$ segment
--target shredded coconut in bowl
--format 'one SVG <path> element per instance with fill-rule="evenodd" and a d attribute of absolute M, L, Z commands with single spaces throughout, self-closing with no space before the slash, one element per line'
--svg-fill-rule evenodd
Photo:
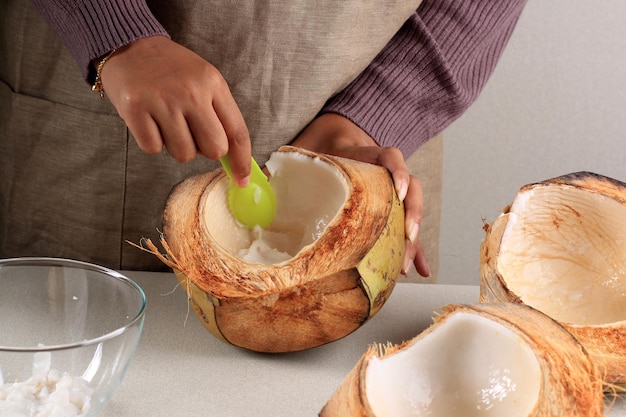
<path fill-rule="evenodd" d="M 72 376 L 65 372 L 51 369 L 51 356 L 49 352 L 42 352 L 34 354 L 32 376 L 26 380 L 5 383 L 0 367 L 0 416 L 21 417 L 77 417 L 85 414 L 90 408 L 90 397 L 93 391 L 88 385 L 87 381 L 81 377 Z"/>

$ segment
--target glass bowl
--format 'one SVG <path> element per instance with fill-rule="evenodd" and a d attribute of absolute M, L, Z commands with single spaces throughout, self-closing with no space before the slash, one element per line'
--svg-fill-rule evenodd
<path fill-rule="evenodd" d="M 146 303 L 145 294 L 137 284 L 121 274 L 106 268 L 78 261 L 50 258 L 16 258 L 0 260 L 0 416 L 95 416 L 103 409 L 120 384 L 138 344 L 142 330 Z"/>

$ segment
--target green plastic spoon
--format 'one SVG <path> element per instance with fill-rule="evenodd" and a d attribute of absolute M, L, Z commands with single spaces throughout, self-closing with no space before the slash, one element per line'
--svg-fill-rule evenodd
<path fill-rule="evenodd" d="M 228 198 L 229 206 L 231 213 L 236 220 L 245 226 L 252 228 L 258 225 L 263 228 L 269 225 L 274 218 L 276 210 L 276 202 L 274 192 L 266 176 L 252 157 L 251 162 L 251 174 L 249 184 L 245 187 L 239 187 L 232 181 L 232 172 L 230 162 L 227 155 L 219 159 L 230 180 L 230 186 Z"/>

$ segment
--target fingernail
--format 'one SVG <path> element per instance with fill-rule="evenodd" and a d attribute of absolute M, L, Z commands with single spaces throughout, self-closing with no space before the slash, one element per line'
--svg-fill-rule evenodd
<path fill-rule="evenodd" d="M 406 181 L 402 181 L 399 185 L 396 190 L 397 195 L 400 201 L 404 201 L 405 198 L 408 191 L 408 184 Z"/>
<path fill-rule="evenodd" d="M 416 269 L 421 276 L 426 278 L 430 276 L 430 269 L 427 261 L 424 257 L 418 261 L 419 263 L 419 268 Z"/>
<path fill-rule="evenodd" d="M 249 184 L 250 180 L 250 176 L 247 176 L 239 180 L 238 186 L 242 188 L 246 187 Z"/>
<path fill-rule="evenodd" d="M 407 275 L 410 271 L 410 270 L 412 263 L 412 259 L 406 255 L 405 256 L 403 263 L 402 271 L 401 272 L 405 275 Z"/>
<path fill-rule="evenodd" d="M 419 231 L 419 224 L 415 222 L 411 222 L 411 223 L 408 228 L 408 238 L 411 243 L 415 243 L 418 237 Z"/>

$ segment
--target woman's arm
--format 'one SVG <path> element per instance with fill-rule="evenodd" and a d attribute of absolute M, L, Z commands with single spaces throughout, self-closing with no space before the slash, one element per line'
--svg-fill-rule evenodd
<path fill-rule="evenodd" d="M 165 30 L 152 14 L 144 0 L 32 0 L 35 5 L 72 54 L 88 83 L 93 84 L 95 77 L 94 62 L 111 51 L 117 49 L 102 68 L 101 81 L 107 96 L 132 133 L 139 147 L 147 153 L 159 153 L 164 147 L 177 161 L 186 162 L 200 154 L 214 160 L 229 153 L 234 180 L 241 185 L 246 185 L 249 180 L 251 147 L 248 129 L 224 79 L 218 69 L 192 51 L 171 40 Z"/>
<path fill-rule="evenodd" d="M 96 74 L 90 62 L 113 50 L 139 39 L 157 35 L 168 36 L 166 31 L 153 15 L 144 0 L 110 0 L 106 1 L 96 0 L 73 1 L 63 0 L 32 0 L 33 3 L 70 52 L 77 63 L 84 77 L 92 85 Z"/>
<path fill-rule="evenodd" d="M 491 74 L 513 30 L 526 1 L 522 0 L 494 1 L 490 0 L 425 0 L 422 5 L 365 70 L 347 87 L 327 102 L 320 115 L 294 140 L 294 144 L 316 151 L 329 153 L 385 166 L 392 174 L 397 193 L 404 201 L 407 244 L 402 273 L 408 273 L 412 263 L 420 275 L 429 276 L 429 267 L 418 235 L 423 213 L 422 186 L 420 180 L 409 173 L 404 160 L 422 144 L 434 136 L 462 114 L 477 97 Z"/>
<path fill-rule="evenodd" d="M 321 113 L 336 113 L 346 117 L 366 132 L 381 146 L 398 147 L 407 158 L 422 144 L 439 133 L 462 114 L 478 96 L 494 69 L 511 35 L 527 0 L 425 0 L 417 11 L 405 24 L 368 67 L 347 87 L 327 102 Z"/>

